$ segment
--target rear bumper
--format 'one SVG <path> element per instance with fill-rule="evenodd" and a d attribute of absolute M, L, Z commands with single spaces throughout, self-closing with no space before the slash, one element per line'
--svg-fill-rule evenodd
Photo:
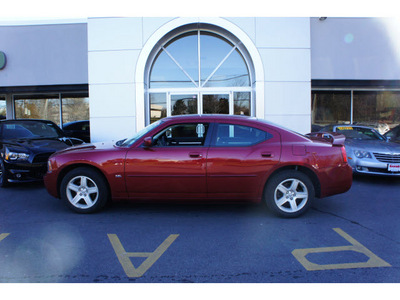
<path fill-rule="evenodd" d="M 329 168 L 320 173 L 321 194 L 320 196 L 321 198 L 337 194 L 345 193 L 351 188 L 353 179 L 353 172 L 351 167 L 347 164 L 335 167 Z"/>

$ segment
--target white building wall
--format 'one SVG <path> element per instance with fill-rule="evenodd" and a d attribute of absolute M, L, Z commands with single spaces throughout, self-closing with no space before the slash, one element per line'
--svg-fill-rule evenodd
<path fill-rule="evenodd" d="M 93 142 L 107 140 L 116 140 L 130 136 L 144 126 L 144 94 L 143 73 L 146 57 L 152 47 L 163 34 L 179 26 L 193 22 L 206 22 L 222 27 L 236 35 L 244 44 L 252 55 L 256 70 L 256 116 L 266 119 L 304 133 L 310 131 L 311 121 L 310 95 L 311 87 L 310 42 L 310 18 L 92 18 L 88 18 L 88 51 L 91 135 Z"/>
<path fill-rule="evenodd" d="M 91 136 L 91 142 L 111 140 L 116 140 L 132 136 L 136 131 L 136 110 L 135 73 L 136 63 L 143 44 L 143 33 L 142 18 L 88 18 L 88 58 L 89 80 Z"/>
<path fill-rule="evenodd" d="M 310 20 L 309 18 L 256 18 L 256 45 L 262 58 L 264 68 L 265 80 L 264 119 L 271 121 L 302 133 L 310 132 L 311 122 L 311 106 L 310 102 L 311 86 Z"/>
<path fill-rule="evenodd" d="M 323 21 L 318 18 L 311 18 L 312 68 L 312 79 L 335 80 L 400 80 L 400 18 L 339 18 L 329 17 Z"/>

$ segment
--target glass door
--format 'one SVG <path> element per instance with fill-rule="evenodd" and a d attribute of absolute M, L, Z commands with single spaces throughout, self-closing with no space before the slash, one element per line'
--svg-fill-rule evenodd
<path fill-rule="evenodd" d="M 203 93 L 202 95 L 201 93 L 202 101 L 202 113 L 205 114 L 232 114 L 233 112 L 232 101 L 230 101 L 230 93 Z"/>
<path fill-rule="evenodd" d="M 172 115 L 194 114 L 198 114 L 198 94 L 170 94 L 170 114 L 168 115 L 174 116 Z"/>
<path fill-rule="evenodd" d="M 168 105 L 167 116 L 190 114 L 235 114 L 235 105 L 236 103 L 233 98 L 236 93 L 230 92 L 200 92 L 196 93 L 168 93 Z"/>

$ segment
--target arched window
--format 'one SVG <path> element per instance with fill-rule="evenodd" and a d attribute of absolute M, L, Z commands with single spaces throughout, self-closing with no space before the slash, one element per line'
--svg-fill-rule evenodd
<path fill-rule="evenodd" d="M 246 50 L 240 41 L 232 35 L 210 25 L 194 24 L 177 30 L 164 38 L 153 51 L 149 59 L 147 71 L 148 113 L 148 119 L 150 123 L 167 116 L 185 114 L 208 114 L 215 113 L 224 114 L 253 115 L 252 94 L 252 73 L 251 60 Z"/>

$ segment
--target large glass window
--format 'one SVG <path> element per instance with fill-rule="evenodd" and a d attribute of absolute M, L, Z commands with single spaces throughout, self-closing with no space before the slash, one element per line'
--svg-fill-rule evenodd
<path fill-rule="evenodd" d="M 63 124 L 70 122 L 84 120 L 89 120 L 90 116 L 89 115 L 89 99 L 86 94 L 81 94 L 62 94 L 62 118 Z"/>
<path fill-rule="evenodd" d="M 14 96 L 15 110 L 15 119 L 43 119 L 52 121 L 59 125 L 60 123 L 60 105 L 59 94 L 53 95 L 40 95 L 18 96 Z"/>
<path fill-rule="evenodd" d="M 312 93 L 312 124 L 318 126 L 324 126 L 329 124 L 333 124 L 350 123 L 351 119 L 351 92 L 341 92 L 319 91 Z"/>
<path fill-rule="evenodd" d="M 43 119 L 52 121 L 60 126 L 63 124 L 75 121 L 85 120 L 89 120 L 89 100 L 87 92 L 81 92 L 83 93 L 42 94 L 14 95 L 15 117 L 17 119 Z"/>
<path fill-rule="evenodd" d="M 362 124 L 378 128 L 380 132 L 385 132 L 400 123 L 400 92 L 390 91 L 353 91 L 353 101 L 354 117 L 353 121 Z"/>
<path fill-rule="evenodd" d="M 149 116 L 150 123 L 166 116 L 184 114 L 206 114 L 213 113 L 251 115 L 252 89 L 252 81 L 246 51 L 240 41 L 228 33 L 229 37 L 210 30 L 197 28 L 172 36 L 159 46 L 151 57 L 148 74 Z"/>
<path fill-rule="evenodd" d="M 6 117 L 6 101 L 5 97 L 1 96 L 0 97 L 0 119 L 5 119 Z"/>
<path fill-rule="evenodd" d="M 313 131 L 317 130 L 322 126 L 330 124 L 351 123 L 355 123 L 375 128 L 382 134 L 394 127 L 400 124 L 400 91 L 396 91 L 384 90 L 385 91 L 375 90 L 364 91 L 355 89 L 344 91 L 312 91 L 312 119 Z"/>

